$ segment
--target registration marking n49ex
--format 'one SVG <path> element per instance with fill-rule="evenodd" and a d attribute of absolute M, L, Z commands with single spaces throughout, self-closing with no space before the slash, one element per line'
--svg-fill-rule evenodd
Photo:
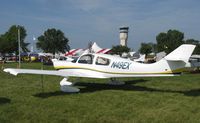
<path fill-rule="evenodd" d="M 111 68 L 125 69 L 129 69 L 131 64 L 133 63 L 129 62 L 113 62 L 111 66 Z"/>

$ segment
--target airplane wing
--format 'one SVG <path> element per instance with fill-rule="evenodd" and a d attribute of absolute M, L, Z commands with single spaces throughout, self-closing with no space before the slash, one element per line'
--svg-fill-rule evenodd
<path fill-rule="evenodd" d="M 25 73 L 28 74 L 39 74 L 42 75 L 40 74 L 47 75 L 51 75 L 62 76 L 66 77 L 66 73 L 60 72 L 62 71 L 50 70 L 42 70 L 28 69 L 17 69 L 11 68 L 8 68 L 4 69 L 4 72 L 7 72 L 11 74 L 16 76 L 17 75 L 20 73 L 25 74 Z"/>
<path fill-rule="evenodd" d="M 87 77 L 92 78 L 97 76 L 96 73 L 89 74 L 86 72 L 69 71 L 65 71 L 49 70 L 45 70 L 29 69 L 17 69 L 11 68 L 8 68 L 4 69 L 4 72 L 6 72 L 16 76 L 16 75 L 21 74 L 31 74 L 46 75 L 52 75 L 66 77 Z M 103 76 L 102 76 L 98 74 L 98 78 L 107 78 Z"/>

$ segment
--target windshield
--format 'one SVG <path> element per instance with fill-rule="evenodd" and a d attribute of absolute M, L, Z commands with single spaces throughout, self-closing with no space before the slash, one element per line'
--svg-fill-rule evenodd
<path fill-rule="evenodd" d="M 81 56 L 78 62 L 78 63 L 87 64 L 92 64 L 93 60 L 93 58 L 94 56 L 89 54 L 87 55 L 85 55 Z"/>

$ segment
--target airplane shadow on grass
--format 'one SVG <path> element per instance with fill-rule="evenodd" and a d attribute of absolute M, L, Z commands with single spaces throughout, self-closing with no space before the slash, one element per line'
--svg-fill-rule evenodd
<path fill-rule="evenodd" d="M 93 83 L 77 82 L 73 85 L 80 87 L 80 92 L 78 93 L 89 93 L 98 91 L 109 90 L 119 90 L 130 91 L 153 92 L 171 93 L 178 93 L 183 94 L 187 96 L 200 96 L 200 89 L 196 89 L 187 91 L 183 91 L 167 90 L 151 88 L 142 86 L 134 85 L 137 83 L 143 82 L 147 82 L 149 80 L 139 79 L 137 80 L 125 81 L 125 84 L 123 85 L 110 85 L 107 83 Z M 59 96 L 64 95 L 75 94 L 77 93 L 67 93 L 60 91 L 56 91 L 52 92 L 48 92 L 38 93 L 32 96 L 43 98 L 46 98 L 54 96 Z"/>
<path fill-rule="evenodd" d="M 0 97 L 0 105 L 7 104 L 5 103 L 10 103 L 12 101 L 9 99 L 4 97 Z"/>

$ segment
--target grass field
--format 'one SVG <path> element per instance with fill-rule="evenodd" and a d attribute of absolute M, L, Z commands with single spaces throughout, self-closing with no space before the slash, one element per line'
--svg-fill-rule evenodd
<path fill-rule="evenodd" d="M 0 123 L 12 122 L 14 123 L 33 122 L 52 123 L 56 122 L 61 123 L 116 123 L 167 123 L 200 123 L 200 74 L 187 74 L 177 77 L 144 78 L 128 78 L 120 79 L 126 82 L 126 84 L 122 86 L 116 86 L 105 84 L 109 80 L 103 79 L 98 80 L 94 79 L 82 79 L 78 80 L 75 78 L 71 78 L 71 81 L 77 82 L 75 85 L 81 89 L 80 93 L 73 94 L 61 93 L 59 83 L 62 79 L 61 77 L 53 76 L 43 76 L 44 85 L 44 89 L 42 89 L 41 79 L 42 75 L 20 75 L 16 77 L 5 73 L 1 69 L 0 74 Z M 24 68 L 35 68 L 40 69 L 40 63 L 25 63 L 21 65 Z M 7 67 L 16 67 L 16 63 L 9 63 L 4 65 Z M 54 69 L 49 66 L 45 66 L 44 69 Z"/>

